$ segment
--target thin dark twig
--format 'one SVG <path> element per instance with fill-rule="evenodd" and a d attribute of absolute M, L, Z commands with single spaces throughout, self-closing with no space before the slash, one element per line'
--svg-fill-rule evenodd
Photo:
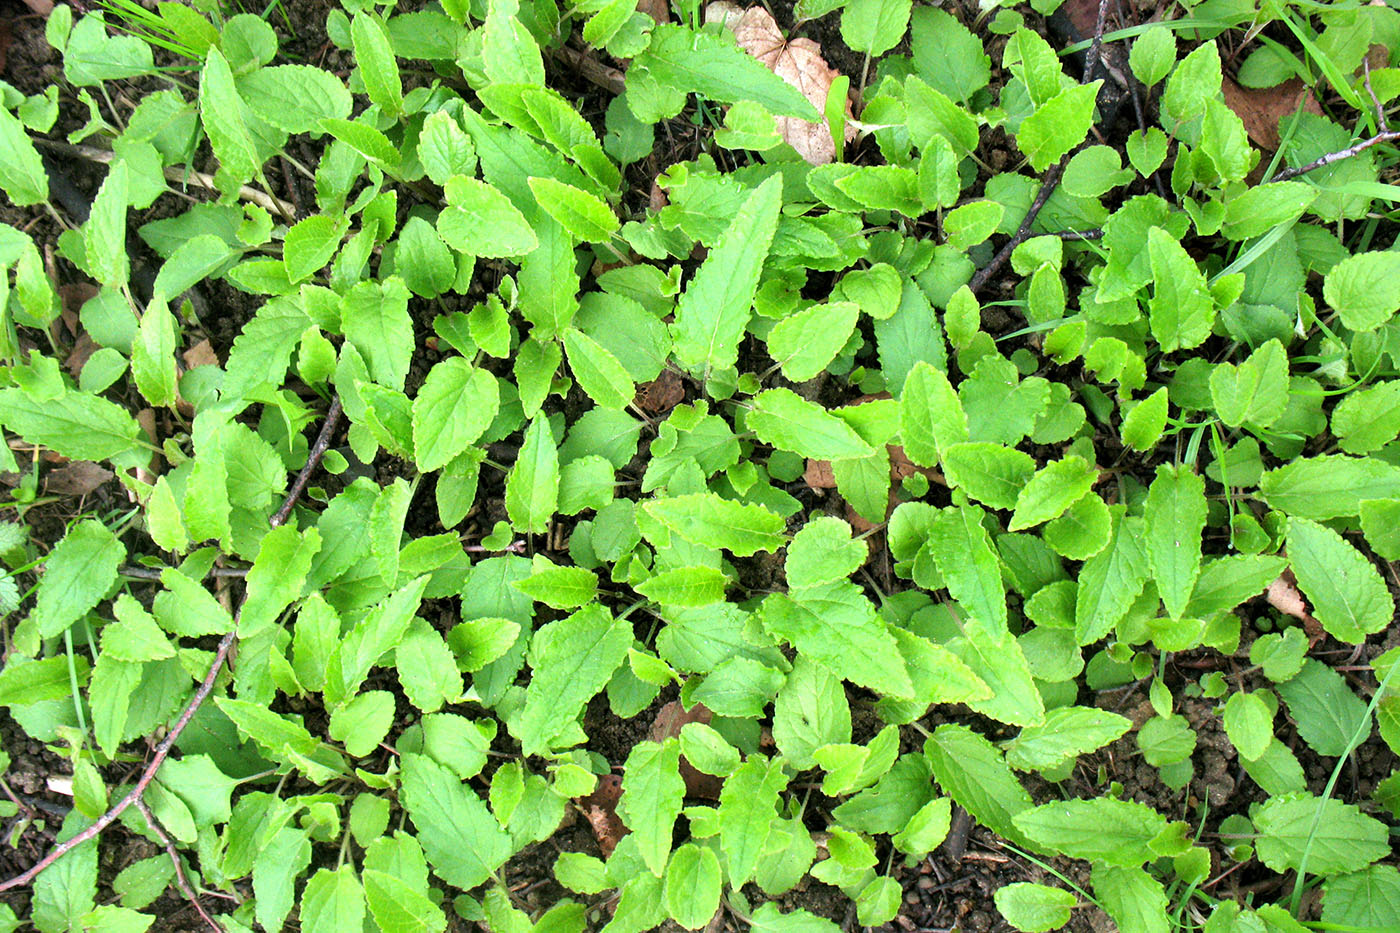
<path fill-rule="evenodd" d="M 1363 60 L 1365 86 L 1376 108 L 1378 133 L 1347 148 L 1339 151 L 1328 153 L 1302 166 L 1282 170 L 1269 179 L 1269 183 L 1277 182 L 1291 179 L 1352 157 L 1376 145 L 1400 140 L 1400 131 L 1390 130 L 1383 107 L 1376 96 L 1370 82 L 1369 64 Z"/>
<path fill-rule="evenodd" d="M 1065 165 L 1068 159 L 1068 155 L 1049 168 L 1039 189 L 1028 211 L 1014 235 L 1001 248 L 987 265 L 975 273 L 969 283 L 969 287 L 973 293 L 979 292 L 1007 261 L 1016 247 L 1029 238 L 1030 230 L 1036 218 L 1057 187 Z"/>
<path fill-rule="evenodd" d="M 1102 39 L 1105 27 L 1108 4 L 1108 0 L 1100 0 L 1097 16 L 1095 32 L 1089 49 L 1086 55 L 1085 66 L 1081 83 L 1088 83 L 1098 65 L 1101 53 Z"/>
<path fill-rule="evenodd" d="M 119 575 L 128 578 L 155 581 L 160 581 L 163 571 L 151 568 L 127 566 L 119 569 Z M 212 568 L 207 575 L 217 578 L 242 578 L 247 577 L 248 568 Z"/>
<path fill-rule="evenodd" d="M 309 481 L 311 473 L 315 470 L 327 450 L 342 413 L 342 404 L 337 394 L 333 399 L 327 413 L 325 421 L 319 434 L 309 451 L 306 462 L 296 478 L 282 506 L 272 517 L 268 523 L 276 529 L 285 523 L 293 508 Z"/>
<path fill-rule="evenodd" d="M 98 835 L 128 808 L 140 800 L 171 749 L 200 706 L 211 692 L 236 637 L 236 619 L 235 628 L 221 639 L 214 658 L 203 681 L 169 732 L 157 747 L 151 761 L 146 767 L 130 792 L 89 826 L 59 845 L 26 872 L 0 883 L 0 892 L 29 883 L 43 871 L 73 849 Z"/>
<path fill-rule="evenodd" d="M 176 742 L 195 714 L 210 694 L 236 640 L 241 613 L 240 605 L 231 630 L 223 636 L 203 680 L 165 737 L 157 746 L 151 759 L 130 791 L 89 826 L 57 846 L 47 855 L 25 872 L 0 883 L 0 892 L 28 884 L 41 873 L 73 849 L 97 836 L 131 806 L 142 804 L 144 793 Z M 309 480 L 310 474 L 326 452 L 341 414 L 341 401 L 336 397 L 332 402 L 321 431 L 309 452 L 307 461 L 278 511 L 268 522 L 274 529 L 284 523 Z"/>
<path fill-rule="evenodd" d="M 172 840 L 162 827 L 143 799 L 137 799 L 133 805 L 140 811 L 150 829 L 163 846 L 173 864 L 177 884 L 186 897 L 209 927 L 218 933 L 224 933 L 223 928 L 204 909 L 188 880 L 178 853 Z"/>
<path fill-rule="evenodd" d="M 1355 156 L 1376 145 L 1400 140 L 1400 131 L 1387 131 L 1376 135 L 1337 152 L 1328 153 L 1302 166 L 1281 170 L 1267 181 L 1271 183 L 1288 180 Z"/>
<path fill-rule="evenodd" d="M 1049 235 L 1058 237 L 1063 240 L 1072 241 L 1079 241 L 1096 240 L 1100 239 L 1104 236 L 1104 232 L 1102 228 L 1094 228 L 1082 231 L 1068 230 L 1058 231 Z"/>
<path fill-rule="evenodd" d="M 1058 186 L 1071 153 L 1066 153 L 1058 162 L 1047 169 L 1041 185 L 1030 207 L 1014 235 L 998 251 L 987 265 L 977 271 L 969 282 L 969 288 L 975 294 L 985 287 L 988 282 L 1006 263 L 1017 246 L 1029 238 L 1031 228 L 1038 215 Z M 1098 64 L 1107 12 L 1108 0 L 1100 0 L 1094 38 L 1086 58 L 1083 83 L 1087 83 Z"/>

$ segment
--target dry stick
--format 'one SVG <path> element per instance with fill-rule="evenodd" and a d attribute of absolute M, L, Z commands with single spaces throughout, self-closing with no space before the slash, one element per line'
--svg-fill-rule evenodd
<path fill-rule="evenodd" d="M 1363 60 L 1365 86 L 1376 108 L 1379 133 L 1352 146 L 1336 152 L 1328 153 L 1303 166 L 1282 170 L 1269 179 L 1269 183 L 1277 182 L 1291 179 L 1354 156 L 1376 145 L 1394 141 L 1400 141 L 1400 131 L 1395 131 L 1390 129 L 1383 107 L 1376 96 L 1370 82 L 1369 64 Z"/>
<path fill-rule="evenodd" d="M 145 567 L 126 566 L 119 569 L 118 574 L 123 577 L 142 580 L 157 581 L 161 579 L 163 571 Z M 242 578 L 247 577 L 248 568 L 212 568 L 207 575 L 216 578 Z"/>
<path fill-rule="evenodd" d="M 152 758 L 129 793 L 87 827 L 59 845 L 27 871 L 0 883 L 0 892 L 29 884 L 41 873 L 73 849 L 97 836 L 131 806 L 140 804 L 146 790 L 177 740 L 202 704 L 209 696 L 235 642 L 242 607 L 235 615 L 233 628 L 220 641 L 213 660 L 202 682 L 166 736 L 158 745 Z M 321 431 L 310 450 L 307 460 L 282 506 L 268 522 L 274 528 L 283 524 L 328 447 L 341 413 L 341 406 L 338 395 L 332 403 Z"/>
<path fill-rule="evenodd" d="M 967 285 L 974 294 L 980 291 L 1007 261 L 1016 247 L 1029 238 L 1031 226 L 1057 187 L 1070 156 L 1067 152 L 1055 165 L 1050 166 L 1030 207 L 1014 235 L 998 251 L 987 265 L 977 271 Z M 1100 0 L 1094 38 L 1086 55 L 1085 68 L 1082 83 L 1086 83 L 1098 65 L 1109 0 Z"/>
<path fill-rule="evenodd" d="M 148 827 L 164 847 L 173 864 L 177 884 L 186 897 L 209 927 L 218 933 L 224 933 L 223 928 L 203 908 L 188 881 L 174 843 L 162 827 L 143 799 L 137 799 L 134 804 L 144 817 Z"/>

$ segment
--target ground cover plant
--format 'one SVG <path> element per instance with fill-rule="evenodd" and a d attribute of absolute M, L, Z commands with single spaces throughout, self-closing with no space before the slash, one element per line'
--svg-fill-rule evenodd
<path fill-rule="evenodd" d="M 0 929 L 598 930 L 743 929 L 1379 931 L 1400 929 L 1400 880 L 1392 845 L 1400 809 L 1400 641 L 1393 626 L 1400 540 L 1400 253 L 1396 227 L 1400 14 L 1393 3 L 1221 0 L 1197 3 L 802 0 L 790 7 L 529 0 L 43 3 L 8 21 L 0 133 L 0 410 L 3 504 Z"/>

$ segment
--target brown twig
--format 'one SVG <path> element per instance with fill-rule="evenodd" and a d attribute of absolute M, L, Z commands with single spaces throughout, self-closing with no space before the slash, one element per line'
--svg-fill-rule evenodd
<path fill-rule="evenodd" d="M 119 569 L 118 574 L 123 577 L 143 580 L 160 581 L 163 571 L 151 568 L 127 566 Z M 219 578 L 243 578 L 247 576 L 248 568 L 213 568 L 209 571 L 208 576 Z"/>
<path fill-rule="evenodd" d="M 223 933 L 223 928 L 205 911 L 187 878 L 180 857 L 172 840 L 162 827 L 143 799 L 137 799 L 133 804 L 141 813 L 150 829 L 163 846 L 173 864 L 177 884 L 186 897 L 208 926 L 218 933 Z"/>
<path fill-rule="evenodd" d="M 1269 183 L 1288 180 L 1355 156 L 1368 149 L 1380 144 L 1396 141 L 1400 141 L 1400 131 L 1390 130 L 1384 109 L 1375 94 L 1370 81 L 1369 64 L 1363 60 L 1365 87 L 1376 109 L 1378 133 L 1343 150 L 1325 154 L 1305 165 L 1282 170 L 1269 179 Z"/>
<path fill-rule="evenodd" d="M 130 792 L 89 826 L 53 849 L 50 853 L 25 872 L 0 883 L 0 892 L 28 884 L 43 871 L 76 847 L 98 835 L 128 808 L 140 800 L 176 741 L 211 691 L 236 637 L 236 628 L 221 639 L 214 658 L 203 681 L 167 735 L 157 747 L 151 761 L 146 767 Z"/>
<path fill-rule="evenodd" d="M 974 294 L 981 290 L 1009 259 L 1015 248 L 1030 237 L 1030 230 L 1038 215 L 1058 186 L 1071 154 L 1067 152 L 1056 164 L 1049 167 L 1030 207 L 1014 235 L 998 251 L 987 265 L 977 271 L 969 282 L 969 287 Z M 1087 82 L 1098 64 L 1109 0 L 1100 0 L 1094 37 L 1087 54 L 1082 84 Z M 1062 234 L 1055 234 L 1064 238 Z"/>
<path fill-rule="evenodd" d="M 342 413 L 342 404 L 337 394 L 332 400 L 321 430 L 309 451 L 306 462 L 296 478 L 281 507 L 268 522 L 275 529 L 285 523 L 298 499 L 309 481 L 311 473 L 316 469 L 327 450 Z"/>
<path fill-rule="evenodd" d="M 163 740 L 158 744 L 150 762 L 146 765 L 132 789 L 90 825 L 55 848 L 27 871 L 0 883 L 0 892 L 26 885 L 61 858 L 83 843 L 96 837 L 133 804 L 144 811 L 143 795 L 181 734 L 212 691 L 237 637 L 241 608 L 235 615 L 233 629 L 222 637 L 205 677 Z M 307 461 L 278 511 L 268 521 L 274 529 L 284 523 L 327 449 L 341 414 L 341 401 L 336 397 L 332 402 L 321 431 L 309 452 Z"/>

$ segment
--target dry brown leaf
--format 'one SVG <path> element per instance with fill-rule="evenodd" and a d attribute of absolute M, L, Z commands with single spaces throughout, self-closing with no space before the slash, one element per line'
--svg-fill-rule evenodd
<path fill-rule="evenodd" d="M 82 496 L 88 495 L 113 478 L 115 474 L 93 462 L 85 461 L 75 461 L 61 467 L 48 471 L 45 477 L 46 492 L 51 495 Z"/>
<path fill-rule="evenodd" d="M 648 413 L 658 415 L 667 413 L 685 399 L 685 389 L 681 377 L 671 370 L 663 370 L 654 381 L 638 385 L 638 401 L 641 408 Z"/>
<path fill-rule="evenodd" d="M 1266 592 L 1268 603 L 1279 611 L 1300 620 L 1309 637 L 1310 643 L 1314 644 L 1322 638 L 1324 633 L 1323 627 L 1308 611 L 1306 603 L 1296 587 L 1296 580 L 1291 570 L 1287 568 L 1268 588 Z"/>
<path fill-rule="evenodd" d="M 744 11 L 728 0 L 720 0 L 706 6 L 706 22 L 722 22 L 735 34 L 738 44 L 786 82 L 800 91 L 820 113 L 824 113 L 827 97 L 832 84 L 841 73 L 827 65 L 818 43 L 806 38 L 787 40 L 769 12 L 759 5 Z M 778 115 L 776 119 L 779 134 L 811 165 L 829 164 L 835 157 L 835 143 L 825 121 L 815 123 Z M 844 131 L 848 141 L 856 137 L 856 128 L 847 121 Z M 846 119 L 852 119 L 849 101 L 846 102 Z"/>
<path fill-rule="evenodd" d="M 217 356 L 212 347 L 209 340 L 205 339 L 198 342 L 185 351 L 182 356 L 187 369 L 193 369 L 202 365 L 219 365 Z"/>
<path fill-rule="evenodd" d="M 683 727 L 690 723 L 709 724 L 713 715 L 708 708 L 698 703 L 687 712 L 679 701 L 671 701 L 664 705 L 658 712 L 649 731 L 649 740 L 661 742 L 670 737 L 678 737 Z M 722 778 L 706 774 L 695 769 L 683 756 L 680 760 L 680 772 L 685 783 L 687 796 L 717 800 L 723 784 Z"/>
<path fill-rule="evenodd" d="M 629 832 L 616 811 L 621 793 L 621 778 L 612 774 L 604 774 L 599 777 L 593 793 L 578 800 L 578 804 L 590 826 L 605 858 L 610 857 L 621 838 Z"/>
<path fill-rule="evenodd" d="M 813 490 L 822 490 L 834 488 L 836 484 L 830 461 L 824 460 L 816 460 L 808 458 L 803 477 L 804 482 Z"/>
<path fill-rule="evenodd" d="M 1316 99 L 1297 77 L 1270 88 L 1254 89 L 1242 87 L 1227 76 L 1222 79 L 1222 92 L 1226 105 L 1239 116 L 1250 139 L 1262 148 L 1271 151 L 1276 150 L 1280 141 L 1278 125 L 1281 118 L 1290 116 L 1300 108 L 1310 113 L 1321 115 L 1322 111 Z"/>

